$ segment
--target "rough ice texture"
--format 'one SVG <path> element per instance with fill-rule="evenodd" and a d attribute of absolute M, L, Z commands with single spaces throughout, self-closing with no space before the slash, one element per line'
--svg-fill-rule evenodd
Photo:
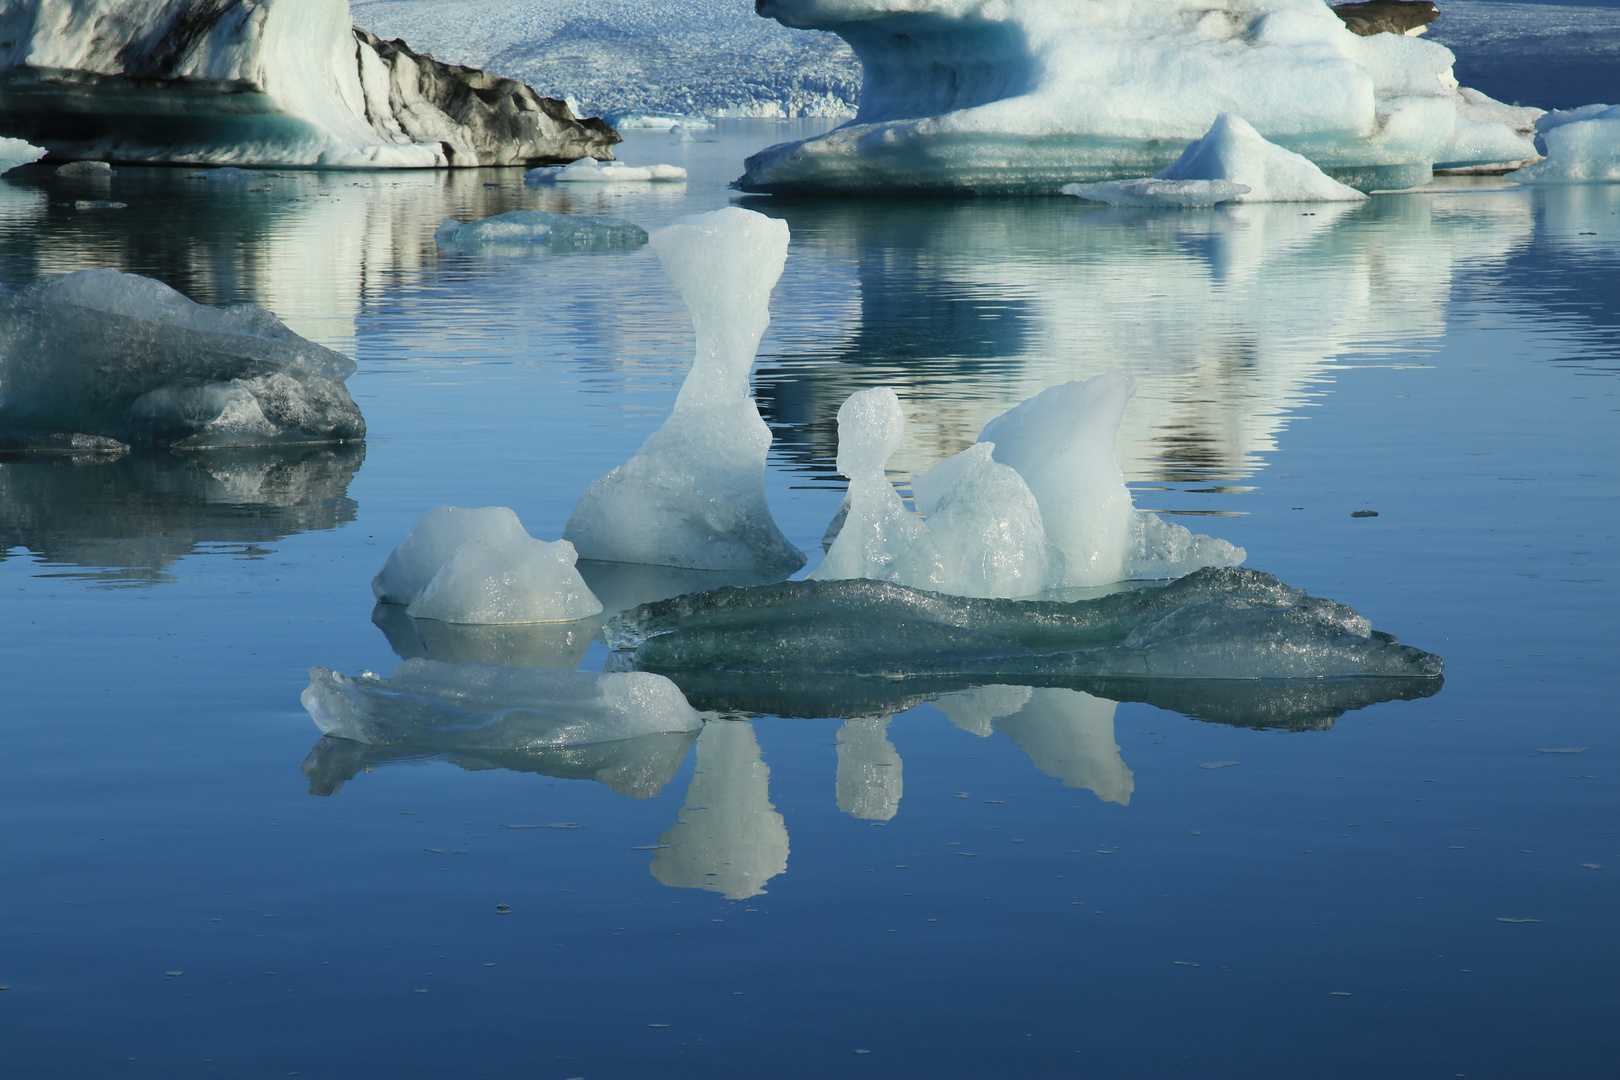
<path fill-rule="evenodd" d="M 769 316 L 769 296 L 785 264 L 788 236 L 787 224 L 741 208 L 732 207 L 683 219 L 653 234 L 650 244 L 682 294 L 696 331 L 696 356 L 670 416 L 631 459 L 588 487 L 577 503 L 564 532 L 583 558 L 708 570 L 793 570 L 804 564 L 804 555 L 778 529 L 765 500 L 764 468 L 771 435 L 749 393 L 749 373 Z"/>
<path fill-rule="evenodd" d="M 368 672 L 352 678 L 320 666 L 310 669 L 310 683 L 300 700 L 323 734 L 375 746 L 405 746 L 443 750 L 524 750 L 608 742 L 655 734 L 699 730 L 703 721 L 668 678 L 643 672 L 601 674 L 581 671 L 539 671 L 471 663 L 455 665 L 414 658 L 401 663 L 387 679 Z"/>
<path fill-rule="evenodd" d="M 44 157 L 47 152 L 45 148 L 34 145 L 22 139 L 7 137 L 0 137 L 0 175 L 22 165 L 30 163 Z"/>
<path fill-rule="evenodd" d="M 1248 186 L 1218 179 L 1169 180 L 1154 177 L 1141 179 L 1064 184 L 1059 193 L 1088 200 L 1122 206 L 1204 207 L 1236 201 L 1251 190 Z"/>
<path fill-rule="evenodd" d="M 14 292 L 0 287 L 0 434 L 21 435 L 77 432 L 135 442 L 211 447 L 347 441 L 365 437 L 365 422 L 343 383 L 356 370 L 352 360 L 297 336 L 268 312 L 252 305 L 202 306 L 155 280 L 107 269 L 50 276 Z"/>
<path fill-rule="evenodd" d="M 1364 200 L 1366 195 L 1327 176 L 1307 158 L 1267 142 L 1250 124 L 1234 114 L 1222 113 L 1204 136 L 1188 145 L 1177 160 L 1151 180 L 1064 186 L 1062 193 L 1105 202 L 1127 201 L 1139 197 L 1137 185 L 1160 183 L 1225 183 L 1233 192 L 1228 198 L 1214 201 L 1253 202 L 1351 202 Z M 1169 192 L 1154 192 L 1163 199 Z"/>
<path fill-rule="evenodd" d="M 1620 181 L 1620 106 L 1596 104 L 1577 109 L 1550 112 L 1541 117 L 1536 124 L 1537 148 L 1546 153 L 1546 160 L 1513 173 L 1509 177 L 1514 183 L 1533 184 L 1555 184 Z"/>
<path fill-rule="evenodd" d="M 646 244 L 648 237 L 644 229 L 632 223 L 612 218 L 555 213 L 541 210 L 522 210 L 503 213 L 475 222 L 464 223 L 454 218 L 447 219 L 434 233 L 439 247 L 471 253 L 521 252 L 541 246 L 553 253 L 619 251 L 635 249 Z"/>
<path fill-rule="evenodd" d="M 889 583 L 855 580 L 790 582 L 688 595 L 624 612 L 606 624 L 607 641 L 638 669 L 674 673 L 683 671 L 893 678 L 913 677 L 1195 679 L 1433 678 L 1441 674 L 1441 658 L 1396 642 L 1346 606 L 1309 596 L 1264 573 L 1241 568 L 1206 568 L 1164 585 L 1070 603 L 974 599 L 921 591 Z"/>
<path fill-rule="evenodd" d="M 687 178 L 686 169 L 661 163 L 645 166 L 632 166 L 615 162 L 604 165 L 592 159 L 584 158 L 561 168 L 538 168 L 525 174 L 525 182 L 532 185 L 564 183 L 682 182 Z"/>
<path fill-rule="evenodd" d="M 405 604 L 412 617 L 461 624 L 502 624 L 566 622 L 601 613 L 602 607 L 575 568 L 576 554 L 569 541 L 543 542 L 529 535 L 511 510 L 502 506 L 477 509 L 442 506 L 424 513 L 372 582 L 373 593 L 381 603 Z"/>
<path fill-rule="evenodd" d="M 562 101 L 541 97 L 521 82 L 446 64 L 351 26 L 348 0 L 11 0 L 0 7 L 0 120 L 11 130 L 59 155 L 143 162 L 206 162 L 346 168 L 540 164 L 592 156 L 608 158 L 619 136 L 599 120 L 578 121 Z"/>
<path fill-rule="evenodd" d="M 1163 168 L 1224 111 L 1242 115 L 1273 143 L 1303 155 L 1336 178 L 1361 189 L 1403 187 L 1426 181 L 1435 163 L 1467 164 L 1480 154 L 1494 161 L 1530 157 L 1529 141 L 1505 128 L 1491 136 L 1459 121 L 1460 94 L 1447 48 L 1416 38 L 1384 33 L 1358 37 L 1320 0 L 1237 0 L 1215 8 L 1196 0 L 1103 0 L 1082 4 L 1061 0 L 760 0 L 759 12 L 792 27 L 829 30 L 847 40 L 865 68 L 859 111 L 854 121 L 826 135 L 765 150 L 749 158 L 741 186 L 750 191 L 917 189 L 1053 193 L 1065 182 L 1144 176 Z"/>

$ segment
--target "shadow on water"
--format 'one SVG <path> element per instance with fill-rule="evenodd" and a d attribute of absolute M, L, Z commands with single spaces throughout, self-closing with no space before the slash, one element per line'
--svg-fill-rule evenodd
<path fill-rule="evenodd" d="M 15 556 L 19 547 L 34 556 L 55 576 L 79 578 L 109 586 L 141 586 L 169 580 L 167 568 L 205 545 L 229 545 L 232 554 L 247 558 L 263 557 L 274 543 L 297 533 L 333 529 L 355 519 L 357 504 L 346 492 L 365 455 L 364 443 L 226 450 L 187 454 L 152 452 L 120 454 L 0 454 L 0 560 Z"/>

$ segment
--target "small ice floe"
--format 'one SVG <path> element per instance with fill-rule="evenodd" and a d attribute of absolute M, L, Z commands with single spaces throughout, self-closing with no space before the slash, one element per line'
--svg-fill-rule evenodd
<path fill-rule="evenodd" d="M 190 178 L 214 183 L 231 184 L 243 184 L 266 179 L 266 174 L 259 171 L 243 169 L 231 166 L 199 170 L 189 174 Z"/>
<path fill-rule="evenodd" d="M 1588 747 L 1568 747 L 1564 748 L 1539 748 L 1538 752 L 1546 754 L 1576 754 L 1585 752 L 1591 748 Z"/>
<path fill-rule="evenodd" d="M 525 184 L 534 185 L 565 183 L 670 182 L 687 180 L 687 171 L 682 167 L 664 164 L 644 166 L 632 166 L 617 162 L 601 162 L 591 158 L 582 158 L 564 167 L 542 167 L 531 170 L 524 175 Z"/>
<path fill-rule="evenodd" d="M 543 542 L 529 535 L 511 510 L 502 506 L 477 509 L 442 506 L 424 513 L 372 582 L 373 593 L 380 602 L 407 605 L 406 612 L 416 618 L 463 624 L 499 624 L 567 622 L 599 614 L 603 608 L 577 571 L 575 547 L 568 541 Z"/>
<path fill-rule="evenodd" d="M 108 162 L 95 160 L 83 160 L 65 163 L 55 170 L 55 175 L 66 177 L 110 177 L 114 171 Z"/>
<path fill-rule="evenodd" d="M 1207 206 L 1225 202 L 1348 202 L 1364 200 L 1368 196 L 1327 176 L 1309 159 L 1267 141 L 1247 122 L 1232 113 L 1220 114 L 1206 135 L 1190 143 L 1176 161 L 1153 178 L 1065 185 L 1060 192 L 1090 200 L 1120 205 Z"/>
<path fill-rule="evenodd" d="M 1536 149 L 1545 155 L 1546 160 L 1511 173 L 1507 179 L 1520 184 L 1557 184 L 1620 181 L 1620 105 L 1594 104 L 1571 110 L 1548 112 L 1536 122 Z"/>
<path fill-rule="evenodd" d="M 435 231 L 435 240 L 441 248 L 473 254 L 484 254 L 531 251 L 540 246 L 553 253 L 634 250 L 646 244 L 649 236 L 639 225 L 613 218 L 563 214 L 539 210 L 522 210 L 507 212 L 474 222 L 466 223 L 450 217 Z"/>
<path fill-rule="evenodd" d="M 17 167 L 34 162 L 45 156 L 48 151 L 44 148 L 33 145 L 21 139 L 0 136 L 0 175 Z"/>
<path fill-rule="evenodd" d="M 1238 761 L 1212 761 L 1199 764 L 1198 768 L 1208 770 L 1214 770 L 1236 766 L 1242 763 Z"/>
<path fill-rule="evenodd" d="M 614 128 L 623 131 L 672 131 L 676 129 L 697 130 L 712 129 L 715 125 L 704 117 L 695 115 L 627 109 L 618 109 L 603 114 L 602 119 Z"/>
<path fill-rule="evenodd" d="M 75 200 L 74 205 L 75 210 L 80 211 L 107 210 L 117 210 L 126 209 L 128 204 L 120 201 L 104 200 Z"/>

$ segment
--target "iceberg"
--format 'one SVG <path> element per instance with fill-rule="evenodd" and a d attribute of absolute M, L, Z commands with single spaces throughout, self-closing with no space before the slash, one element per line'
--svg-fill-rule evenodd
<path fill-rule="evenodd" d="M 1167 166 L 1222 113 L 1242 115 L 1270 142 L 1306 157 L 1333 178 L 1362 190 L 1411 187 L 1429 180 L 1433 166 L 1529 158 L 1529 140 L 1500 124 L 1491 133 L 1460 120 L 1461 97 L 1449 49 L 1419 38 L 1389 33 L 1356 34 L 1321 0 L 1237 0 L 1214 8 L 1197 0 L 866 0 L 758 0 L 757 11 L 790 27 L 830 31 L 845 39 L 862 62 L 865 77 L 855 120 L 823 136 L 767 148 L 748 159 L 739 187 L 754 192 L 913 190 L 991 193 L 1052 193 L 1063 184 L 1149 175 Z"/>
<path fill-rule="evenodd" d="M 644 166 L 631 166 L 615 162 L 604 165 L 591 158 L 583 158 L 560 168 L 537 168 L 525 173 L 525 182 L 532 186 L 561 183 L 599 183 L 684 181 L 688 176 L 683 167 L 664 164 Z"/>
<path fill-rule="evenodd" d="M 536 210 L 521 210 L 503 213 L 468 224 L 450 217 L 435 231 L 435 240 L 441 248 L 475 254 L 531 250 L 540 245 L 553 253 L 619 251 L 635 249 L 647 244 L 647 231 L 632 223 L 612 218 L 565 214 Z"/>
<path fill-rule="evenodd" d="M 697 340 L 695 359 L 668 418 L 631 459 L 588 487 L 576 504 L 563 534 L 585 559 L 650 564 L 700 570 L 776 570 L 786 575 L 804 564 L 806 558 L 778 529 L 765 500 L 764 470 L 771 434 L 749 394 L 749 373 L 769 317 L 769 296 L 785 264 L 789 231 L 784 223 L 741 208 L 731 207 L 683 219 L 653 234 L 650 243 L 668 275 L 674 280 L 692 317 Z"/>
<path fill-rule="evenodd" d="M 1378 678 L 1436 679 L 1444 667 L 1438 656 L 1396 642 L 1345 605 L 1307 595 L 1262 572 L 1241 568 L 1205 568 L 1171 582 L 1074 602 L 996 600 L 959 597 L 870 580 L 800 581 L 699 593 L 650 604 L 615 616 L 604 626 L 608 645 L 624 654 L 619 664 L 634 670 L 892 679 L 975 678 L 988 681 L 1052 678 L 1291 680 Z"/>
<path fill-rule="evenodd" d="M 1512 182 L 1522 184 L 1552 184 L 1620 181 L 1620 105 L 1612 106 L 1597 104 L 1576 109 L 1550 112 L 1536 122 L 1536 147 L 1546 155 L 1546 160 L 1512 173 L 1509 178 Z"/>
<path fill-rule="evenodd" d="M 1127 205 L 1212 205 L 1219 202 L 1355 202 L 1365 200 L 1366 195 L 1327 176 L 1307 158 L 1267 142 L 1250 124 L 1234 114 L 1222 113 L 1203 137 L 1191 143 L 1171 166 L 1149 179 L 1065 185 L 1060 193 L 1092 200 Z M 1223 198 L 1212 198 L 1219 191 L 1229 192 Z"/>
<path fill-rule="evenodd" d="M 705 117 L 679 113 L 670 113 L 632 109 L 616 109 L 604 113 L 602 120 L 617 130 L 674 131 L 678 129 L 691 130 L 709 130 L 715 125 Z"/>
<path fill-rule="evenodd" d="M 352 678 L 323 667 L 313 667 L 301 703 L 324 735 L 379 747 L 432 748 L 439 752 L 532 750 L 618 741 L 648 735 L 700 731 L 703 721 L 668 678 L 644 672 L 606 673 L 531 670 L 471 663 L 452 664 L 414 658 L 399 664 L 387 679 L 368 672 Z"/>
<path fill-rule="evenodd" d="M 575 547 L 565 539 L 547 543 L 530 537 L 510 508 L 492 507 L 473 510 L 443 505 L 424 513 L 372 582 L 373 592 L 379 602 L 407 605 L 406 613 L 414 618 L 461 624 L 511 624 L 568 622 L 598 614 L 603 608 L 577 571 Z"/>
<path fill-rule="evenodd" d="M 143 0 L 13 0 L 0 8 L 0 125 L 56 155 L 132 162 L 376 168 L 541 164 L 593 156 L 609 158 L 619 135 L 598 119 L 578 120 L 561 100 L 542 98 L 524 83 L 437 61 L 352 26 L 348 0 Z"/>
<path fill-rule="evenodd" d="M 0 137 L 0 175 L 17 167 L 34 162 L 45 156 L 48 151 L 44 148 L 36 146 L 22 139 L 7 137 Z"/>
<path fill-rule="evenodd" d="M 213 307 L 197 304 L 157 280 L 107 269 L 48 276 L 14 292 L 0 285 L 0 435 L 88 434 L 135 442 L 197 448 L 350 441 L 364 438 L 365 423 L 344 384 L 355 369 L 353 360 L 299 337 L 268 312 L 252 305 Z"/>

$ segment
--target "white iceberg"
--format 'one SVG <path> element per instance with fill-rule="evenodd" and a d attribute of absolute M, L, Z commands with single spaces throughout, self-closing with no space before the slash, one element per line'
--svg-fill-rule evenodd
<path fill-rule="evenodd" d="M 1366 195 L 1327 176 L 1309 159 L 1268 142 L 1251 125 L 1234 114 L 1222 113 L 1204 136 L 1190 144 L 1173 164 L 1150 179 L 1064 185 L 1060 192 L 1095 201 L 1132 205 L 1212 205 L 1219 202 L 1353 202 L 1366 200 Z M 1222 190 L 1229 193 L 1220 198 L 1212 197 Z"/>
<path fill-rule="evenodd" d="M 647 166 L 631 166 L 616 162 L 603 163 L 590 158 L 582 158 L 563 167 L 543 167 L 530 170 L 524 177 L 526 183 L 532 185 L 570 183 L 669 182 L 686 180 L 688 172 L 682 167 L 664 164 L 655 164 Z"/>
<path fill-rule="evenodd" d="M 356 370 L 352 360 L 295 335 L 269 312 L 251 305 L 202 306 L 155 280 L 106 268 L 45 277 L 17 291 L 0 290 L 0 435 L 37 435 L 72 432 L 185 447 L 212 447 L 349 441 L 365 437 L 365 422 L 343 383 Z"/>
<path fill-rule="evenodd" d="M 1245 116 L 1268 141 L 1303 155 L 1336 179 L 1363 189 L 1408 187 L 1427 181 L 1435 164 L 1467 165 L 1476 153 L 1494 162 L 1529 157 L 1529 140 L 1503 126 L 1490 141 L 1471 127 L 1459 141 L 1460 96 L 1450 51 L 1424 39 L 1381 33 L 1359 37 L 1321 0 L 1236 0 L 1213 7 L 1199 0 L 811 0 L 759 0 L 758 11 L 791 27 L 832 31 L 850 43 L 865 68 L 859 112 L 851 123 L 816 138 L 769 148 L 749 158 L 740 186 L 750 191 L 925 189 L 990 193 L 1053 192 L 1063 183 L 1148 175 L 1163 168 L 1223 112 Z"/>
<path fill-rule="evenodd" d="M 475 222 L 464 223 L 454 218 L 447 218 L 435 232 L 435 240 L 440 247 L 470 253 L 484 253 L 528 249 L 542 245 L 553 253 L 628 250 L 646 245 L 648 238 L 646 231 L 633 223 L 612 218 L 555 213 L 541 210 L 518 210 L 495 215 Z"/>
<path fill-rule="evenodd" d="M 368 672 L 352 678 L 323 667 L 310 668 L 310 683 L 300 701 L 323 734 L 373 746 L 401 745 L 449 750 L 525 750 L 610 742 L 654 734 L 698 731 L 703 721 L 668 678 L 645 672 L 605 673 L 532 670 L 471 663 L 451 664 L 413 658 L 400 664 L 387 679 Z"/>
<path fill-rule="evenodd" d="M 1536 125 L 1537 148 L 1545 152 L 1546 160 L 1512 173 L 1509 179 L 1520 184 L 1554 184 L 1620 181 L 1620 105 L 1613 106 L 1594 104 L 1577 109 L 1549 112 L 1539 119 Z"/>
<path fill-rule="evenodd" d="M 511 509 L 499 506 L 473 510 L 445 505 L 424 513 L 372 582 L 373 593 L 381 603 L 405 604 L 412 617 L 461 624 L 511 624 L 568 622 L 598 614 L 604 609 L 577 571 L 575 547 L 566 540 L 545 543 L 530 536 Z"/>
<path fill-rule="evenodd" d="M 0 137 L 0 175 L 22 165 L 34 162 L 45 156 L 48 151 L 44 148 L 36 146 L 22 139 L 7 137 Z"/>
<path fill-rule="evenodd" d="M 687 114 L 628 109 L 614 109 L 603 114 L 602 120 L 617 130 L 673 131 L 677 129 L 692 130 L 705 130 L 714 128 L 714 124 L 705 117 Z"/>
<path fill-rule="evenodd" d="M 649 241 L 668 275 L 674 280 L 692 317 L 697 340 L 695 359 L 667 421 L 631 459 L 588 487 L 578 501 L 563 533 L 583 558 L 708 570 L 774 570 L 787 573 L 803 565 L 805 556 L 785 538 L 773 519 L 765 499 L 764 470 L 771 434 L 749 393 L 749 373 L 769 317 L 769 297 L 785 263 L 788 240 L 787 224 L 750 211 L 732 207 L 684 219 L 655 233 Z"/>

